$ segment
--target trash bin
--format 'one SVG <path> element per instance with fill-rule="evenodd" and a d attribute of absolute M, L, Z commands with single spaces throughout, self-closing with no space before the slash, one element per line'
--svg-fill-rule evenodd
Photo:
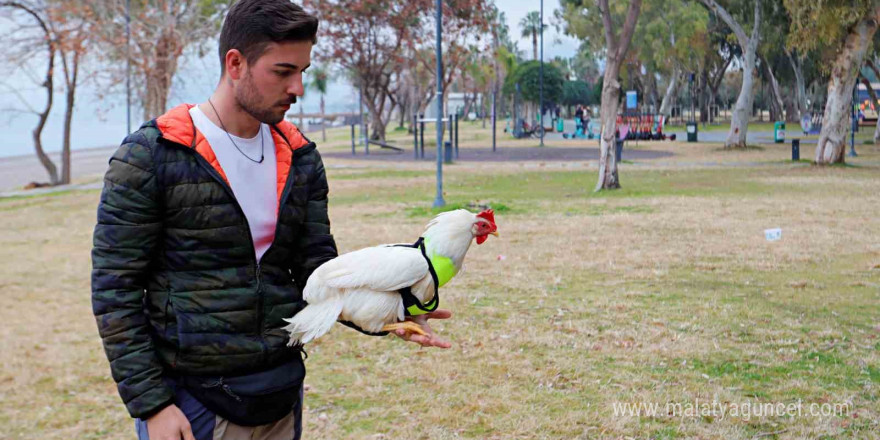
<path fill-rule="evenodd" d="M 447 164 L 451 164 L 453 161 L 453 152 L 452 143 L 449 141 L 445 141 L 444 144 L 444 162 Z"/>
<path fill-rule="evenodd" d="M 557 121 L 556 127 L 556 131 L 560 133 L 564 132 L 564 121 L 562 118 L 558 118 Z"/>
<path fill-rule="evenodd" d="M 774 122 L 774 137 L 775 143 L 784 143 L 785 139 L 785 123 L 780 121 Z"/>
<path fill-rule="evenodd" d="M 697 142 L 698 127 L 696 122 L 689 122 L 686 124 L 687 138 L 687 142 Z"/>
<path fill-rule="evenodd" d="M 792 149 L 792 161 L 799 161 L 800 159 L 799 150 L 800 144 L 800 140 L 798 139 L 794 139 L 793 138 L 791 147 Z"/>

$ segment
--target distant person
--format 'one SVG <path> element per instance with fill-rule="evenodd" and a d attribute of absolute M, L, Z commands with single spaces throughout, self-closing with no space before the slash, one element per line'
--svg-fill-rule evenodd
<path fill-rule="evenodd" d="M 111 159 L 99 203 L 92 252 L 92 307 L 117 389 L 135 423 L 139 440 L 295 440 L 301 438 L 304 368 L 302 346 L 289 346 L 285 320 L 306 306 L 301 292 L 313 270 L 338 255 L 328 216 L 328 185 L 322 160 L 315 146 L 284 115 L 304 92 L 302 74 L 310 65 L 319 21 L 288 0 L 239 0 L 229 9 L 220 34 L 221 79 L 213 94 L 200 105 L 181 104 L 129 135 Z M 424 346 L 448 346 L 425 327 L 427 336 L 400 336 Z"/>

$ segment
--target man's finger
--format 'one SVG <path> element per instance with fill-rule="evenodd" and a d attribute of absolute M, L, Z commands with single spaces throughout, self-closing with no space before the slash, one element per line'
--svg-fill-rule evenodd
<path fill-rule="evenodd" d="M 187 425 L 189 426 L 185 426 L 182 430 L 183 434 L 183 440 L 196 440 L 192 431 L 191 426 Z"/>
<path fill-rule="evenodd" d="M 422 315 L 429 319 L 448 319 L 452 317 L 452 312 L 447 309 L 438 309 L 434 311 L 426 314 Z"/>
<path fill-rule="evenodd" d="M 409 340 L 420 344 L 424 344 L 430 341 L 430 340 L 431 339 L 426 336 L 414 334 L 415 335 L 411 335 Z"/>

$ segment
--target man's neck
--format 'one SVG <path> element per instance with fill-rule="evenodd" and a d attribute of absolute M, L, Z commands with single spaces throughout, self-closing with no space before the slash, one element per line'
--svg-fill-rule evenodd
<path fill-rule="evenodd" d="M 238 106 L 231 95 L 223 93 L 218 90 L 210 97 L 208 102 L 205 102 L 198 105 L 199 109 L 216 125 L 223 128 L 226 132 L 234 136 L 242 138 L 253 138 L 258 134 L 261 123 Z"/>

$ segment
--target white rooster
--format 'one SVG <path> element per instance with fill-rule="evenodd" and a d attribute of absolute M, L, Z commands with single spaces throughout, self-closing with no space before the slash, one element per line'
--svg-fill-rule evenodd
<path fill-rule="evenodd" d="M 415 244 L 381 245 L 344 254 L 323 264 L 310 275 L 302 295 L 309 305 L 287 321 L 291 323 L 284 328 L 291 334 L 289 345 L 304 344 L 327 333 L 338 320 L 363 332 L 379 334 L 400 329 L 413 333 L 425 334 L 418 324 L 404 320 L 406 315 L 418 315 L 435 310 L 440 300 L 436 291 L 458 273 L 473 239 L 481 245 L 489 235 L 498 236 L 493 210 L 487 210 L 475 215 L 464 208 L 439 214 L 429 222 L 423 235 Z"/>

